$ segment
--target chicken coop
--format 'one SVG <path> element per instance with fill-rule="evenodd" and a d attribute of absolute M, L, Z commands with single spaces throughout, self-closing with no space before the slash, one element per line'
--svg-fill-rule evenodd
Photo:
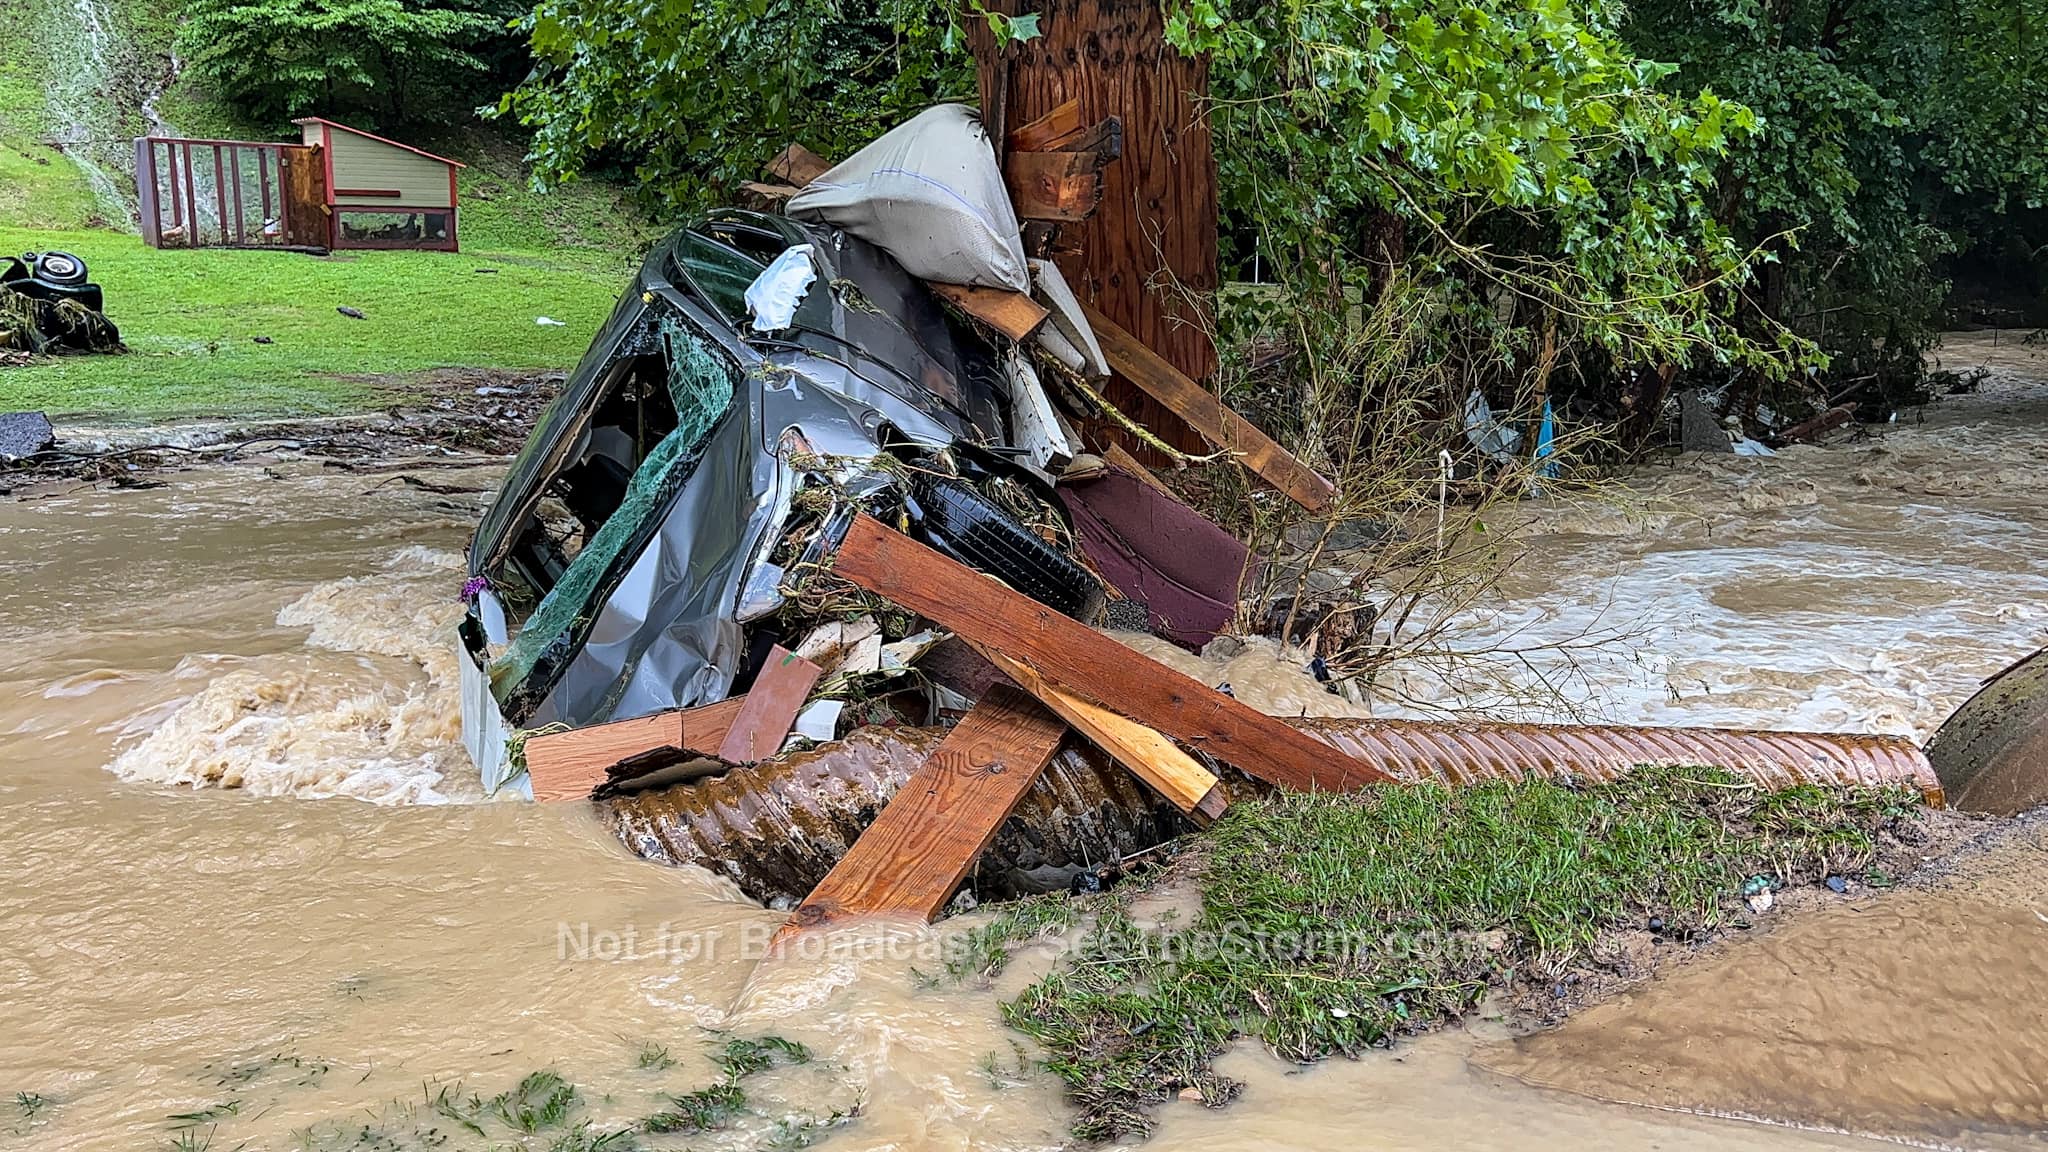
<path fill-rule="evenodd" d="M 264 247 L 298 249 L 380 249 L 458 251 L 457 161 L 323 118 L 309 117 L 294 121 L 302 135 L 299 143 L 148 137 L 136 140 L 138 209 L 144 240 L 156 247 Z"/>
<path fill-rule="evenodd" d="M 307 117 L 293 121 L 301 128 L 303 145 L 321 149 L 329 248 L 398 248 L 454 251 L 458 249 L 457 172 L 464 166 L 456 161 L 319 117 Z"/>

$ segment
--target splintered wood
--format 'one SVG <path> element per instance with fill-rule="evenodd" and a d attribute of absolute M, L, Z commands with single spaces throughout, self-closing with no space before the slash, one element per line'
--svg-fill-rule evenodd
<path fill-rule="evenodd" d="M 1066 730 L 1058 719 L 1020 691 L 999 685 L 986 694 L 897 793 L 793 915 L 783 934 L 866 916 L 914 916 L 928 922 L 936 918 L 1003 823 L 1049 764 Z"/>
<path fill-rule="evenodd" d="M 1113 705 L 1119 713 L 1272 783 L 1300 791 L 1342 791 L 1389 779 L 1380 769 L 1343 755 L 1277 719 L 1269 717 L 1012 590 L 998 582 L 862 515 L 854 520 L 834 562 L 834 574 L 950 629 L 967 641 L 1023 661 L 1052 685 L 1080 697 Z"/>

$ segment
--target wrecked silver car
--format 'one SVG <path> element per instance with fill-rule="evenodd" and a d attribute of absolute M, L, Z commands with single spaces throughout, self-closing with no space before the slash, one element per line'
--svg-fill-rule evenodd
<path fill-rule="evenodd" d="M 517 458 L 469 547 L 468 611 L 461 627 L 465 743 L 491 790 L 518 775 L 507 754 L 508 736 L 553 725 L 579 726 L 718 701 L 744 688 L 774 643 L 853 605 L 834 602 L 828 567 L 835 526 L 863 507 L 1054 608 L 1087 619 L 1100 606 L 1100 584 L 1068 554 L 1066 516 L 1047 483 L 1010 446 L 1008 392 L 998 351 L 878 247 L 829 227 L 730 209 L 681 230 L 656 247 Z"/>

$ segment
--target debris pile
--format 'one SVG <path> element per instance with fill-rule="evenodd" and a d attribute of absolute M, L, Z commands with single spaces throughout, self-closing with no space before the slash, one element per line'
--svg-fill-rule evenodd
<path fill-rule="evenodd" d="M 29 252 L 0 261 L 0 355 L 14 353 L 0 364 L 24 364 L 23 356 L 65 352 L 123 352 L 118 328 L 105 317 L 102 287 L 91 282 L 85 262 L 70 253 L 52 251 L 43 253 Z"/>
<path fill-rule="evenodd" d="M 1000 151 L 967 108 L 932 108 L 837 165 L 793 145 L 746 192 L 751 208 L 714 212 L 658 245 L 521 453 L 472 542 L 463 640 L 464 739 L 489 788 L 525 790 L 539 801 L 603 801 L 620 836 L 645 857 L 724 870 L 748 893 L 793 910 L 789 932 L 868 915 L 936 918 L 970 877 L 982 897 L 1096 883 L 1119 861 L 1270 789 L 1339 790 L 1403 781 L 1542 776 L 1601 780 L 1641 763 L 1726 765 L 1771 786 L 1805 780 L 1907 783 L 1938 799 L 1939 786 L 1916 748 L 1890 738 L 1377 721 L 1284 722 L 1133 651 L 1101 629 L 1140 628 L 1194 650 L 1230 628 L 1264 559 L 1178 499 L 1123 442 L 1172 453 L 1160 436 L 1104 398 L 1109 378 L 1121 380 L 1284 497 L 1314 512 L 1332 504 L 1330 483 L 1073 290 L 1056 261 L 1061 227 L 1093 213 L 1124 137 L 1115 118 L 1087 123 L 1074 102 L 1006 134 Z"/>

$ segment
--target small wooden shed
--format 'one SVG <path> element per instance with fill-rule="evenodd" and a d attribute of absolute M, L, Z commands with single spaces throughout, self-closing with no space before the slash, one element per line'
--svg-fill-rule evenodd
<path fill-rule="evenodd" d="M 320 117 L 304 117 L 293 122 L 301 127 L 304 145 L 318 148 L 324 169 L 328 248 L 364 248 L 458 250 L 457 172 L 464 164 Z"/>

